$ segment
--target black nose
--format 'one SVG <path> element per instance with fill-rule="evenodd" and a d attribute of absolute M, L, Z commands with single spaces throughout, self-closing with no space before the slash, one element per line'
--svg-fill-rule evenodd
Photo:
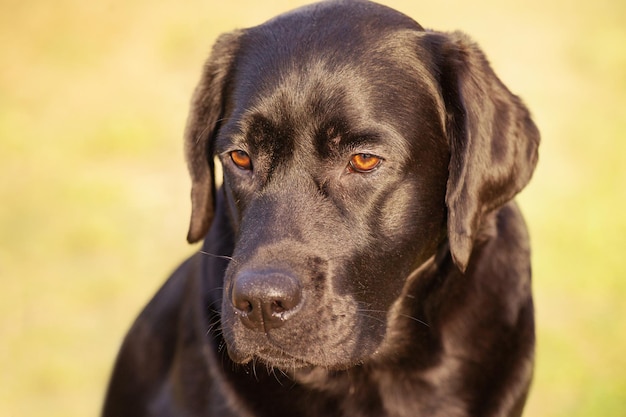
<path fill-rule="evenodd" d="M 300 304 L 302 295 L 299 281 L 287 273 L 280 271 L 245 271 L 235 277 L 232 293 L 232 301 L 237 315 L 239 315 L 244 325 L 250 329 L 267 331 L 281 326 L 294 315 Z"/>

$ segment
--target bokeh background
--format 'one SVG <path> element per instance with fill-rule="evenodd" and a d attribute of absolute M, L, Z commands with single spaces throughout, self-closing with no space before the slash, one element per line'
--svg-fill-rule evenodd
<path fill-rule="evenodd" d="M 0 416 L 97 416 L 116 351 L 132 320 L 178 262 L 198 248 L 185 244 L 189 207 L 189 185 L 182 151 L 182 136 L 189 99 L 205 57 L 218 33 L 259 23 L 304 2 L 285 0 L 187 0 L 56 0 L 0 1 Z M 533 112 L 543 137 L 539 167 L 531 184 L 519 197 L 532 235 L 538 335 L 537 367 L 526 416 L 615 417 L 626 415 L 626 17 L 624 0 L 528 0 L 521 2 L 494 0 L 455 1 L 381 0 L 434 29 L 466 31 L 482 45 L 498 74 L 513 91 L 522 96 Z"/>

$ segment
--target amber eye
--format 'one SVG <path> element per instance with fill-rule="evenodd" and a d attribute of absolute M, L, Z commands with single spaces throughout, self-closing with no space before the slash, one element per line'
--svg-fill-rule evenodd
<path fill-rule="evenodd" d="M 239 168 L 243 170 L 252 170 L 252 164 L 250 156 L 246 152 L 239 150 L 230 152 L 229 154 L 234 164 Z"/>
<path fill-rule="evenodd" d="M 372 171 L 376 169 L 380 164 L 382 160 L 381 158 L 371 154 L 362 153 L 353 155 L 350 161 L 349 166 L 350 169 L 356 172 L 363 173 L 367 173 Z"/>

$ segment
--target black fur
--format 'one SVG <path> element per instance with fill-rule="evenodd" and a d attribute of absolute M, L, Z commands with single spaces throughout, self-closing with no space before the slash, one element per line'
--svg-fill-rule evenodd
<path fill-rule="evenodd" d="M 539 135 L 524 105 L 496 77 L 480 49 L 463 34 L 426 31 L 411 19 L 388 8 L 366 1 L 335 1 L 315 4 L 280 16 L 260 26 L 223 35 L 215 45 L 194 96 L 186 134 L 186 152 L 192 179 L 192 213 L 188 241 L 204 240 L 203 250 L 189 259 L 173 275 L 138 318 L 122 346 L 108 391 L 103 416 L 140 416 L 520 416 L 533 372 L 534 331 L 528 236 L 523 220 L 512 198 L 528 183 L 536 164 Z M 252 169 L 241 169 L 230 156 L 234 150 L 249 155 Z M 223 186 L 215 189 L 213 157 L 220 159 L 224 171 Z M 380 162 L 362 173 L 353 161 L 355 154 Z"/>

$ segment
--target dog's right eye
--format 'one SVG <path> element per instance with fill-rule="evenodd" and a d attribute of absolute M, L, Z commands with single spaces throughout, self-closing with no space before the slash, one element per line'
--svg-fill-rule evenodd
<path fill-rule="evenodd" d="M 252 170 L 252 164 L 250 156 L 244 151 L 240 150 L 230 151 L 230 157 L 234 164 L 239 168 L 243 170 Z"/>

